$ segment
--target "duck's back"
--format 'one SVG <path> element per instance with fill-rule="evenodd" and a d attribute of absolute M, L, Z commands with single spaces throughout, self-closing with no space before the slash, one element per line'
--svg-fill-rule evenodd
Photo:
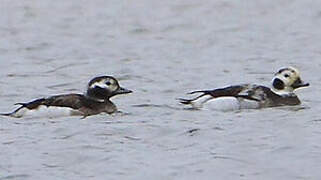
<path fill-rule="evenodd" d="M 111 113 L 115 112 L 117 110 L 115 105 L 111 102 L 109 100 L 105 101 L 99 101 L 92 99 L 80 94 L 66 94 L 64 95 L 59 95 L 53 96 L 46 98 L 37 99 L 33 101 L 26 103 L 16 103 L 21 106 L 13 112 L 6 114 L 2 114 L 5 115 L 15 117 L 29 116 L 38 117 L 46 117 L 44 116 L 51 117 L 68 116 L 77 115 L 86 116 L 91 115 L 98 114 L 102 112 Z"/>
<path fill-rule="evenodd" d="M 260 85 L 252 84 L 244 84 L 240 85 L 236 85 L 212 90 L 199 91 L 195 91 L 191 93 L 202 93 L 201 95 L 193 99 L 188 100 L 186 99 L 181 99 L 181 103 L 186 104 L 191 104 L 194 108 L 199 108 L 203 107 L 207 109 L 223 110 L 224 111 L 228 110 L 247 109 L 254 109 L 266 107 L 272 107 L 286 105 L 295 105 L 300 104 L 298 97 L 293 93 L 283 94 L 285 95 L 280 95 L 274 92 L 268 87 Z"/>

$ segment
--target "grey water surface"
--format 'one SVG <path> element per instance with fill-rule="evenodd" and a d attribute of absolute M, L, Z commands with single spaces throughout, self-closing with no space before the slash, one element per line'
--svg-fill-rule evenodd
<path fill-rule="evenodd" d="M 112 75 L 119 79 L 121 85 L 134 91 L 134 94 L 120 96 L 112 99 L 123 113 L 111 116 L 103 114 L 81 119 L 77 117 L 45 118 L 15 118 L 0 117 L 0 180 L 65 180 L 84 179 L 111 180 L 138 179 L 172 180 L 216 179 L 233 180 L 238 179 L 269 180 L 273 179 L 292 180 L 312 180 L 321 178 L 321 32 L 321 1 L 315 0 L 161 0 L 139 0 L 131 1 L 109 0 L 0 0 L 0 112 L 8 112 L 15 108 L 14 103 L 61 93 L 80 93 L 85 91 L 88 80 L 97 75 Z M 296 91 L 303 103 L 299 106 L 225 112 L 186 109 L 177 102 L 176 98 L 188 96 L 184 93 L 194 90 L 209 89 L 237 83 L 256 83 L 269 85 L 275 71 L 283 66 L 294 66 L 300 69 L 303 80 L 310 82 L 311 87 Z"/>

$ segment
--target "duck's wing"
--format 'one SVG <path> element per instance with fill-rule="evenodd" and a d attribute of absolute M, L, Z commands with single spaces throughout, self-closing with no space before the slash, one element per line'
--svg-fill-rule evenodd
<path fill-rule="evenodd" d="M 50 106 L 63 107 L 68 107 L 74 109 L 78 109 L 82 107 L 83 106 L 83 102 L 84 96 L 79 94 L 67 94 L 65 95 L 59 95 L 53 96 L 46 98 L 42 98 L 34 100 L 30 102 L 24 103 L 17 103 L 14 105 L 21 105 L 17 109 L 12 112 L 8 113 L 1 113 L 0 115 L 16 117 L 21 117 L 20 113 L 18 112 L 21 110 L 26 109 L 30 110 L 37 109 L 39 106 L 44 105 L 48 107 Z"/>
<path fill-rule="evenodd" d="M 51 106 L 68 107 L 74 109 L 78 109 L 82 107 L 83 105 L 83 101 L 85 98 L 83 95 L 79 94 L 65 94 L 67 95 L 62 95 L 52 96 L 48 98 L 46 98 L 43 102 L 42 100 L 42 105 Z"/>
<path fill-rule="evenodd" d="M 212 90 L 204 90 L 194 91 L 187 94 L 203 93 L 198 96 L 192 99 L 185 99 L 181 98 L 179 99 L 180 103 L 185 104 L 191 104 L 195 101 L 205 96 L 210 97 L 205 99 L 207 100 L 220 97 L 230 97 L 243 98 L 253 100 L 258 100 L 252 95 L 254 95 L 253 91 L 249 84 L 245 84 L 243 85 L 237 85 L 225 87 Z"/>

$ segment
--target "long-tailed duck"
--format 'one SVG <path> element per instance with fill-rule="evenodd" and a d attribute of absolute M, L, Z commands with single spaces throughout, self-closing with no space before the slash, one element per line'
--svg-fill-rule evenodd
<path fill-rule="evenodd" d="M 299 72 L 296 68 L 290 67 L 280 69 L 272 80 L 272 86 L 271 88 L 260 85 L 252 84 L 245 84 L 230 86 L 222 88 L 211 90 L 203 90 L 190 92 L 189 94 L 202 93 L 202 94 L 192 99 L 179 99 L 182 104 L 186 104 L 190 105 L 194 108 L 200 108 L 204 106 L 210 109 L 226 110 L 247 109 L 263 108 L 268 107 L 284 106 L 288 105 L 290 106 L 297 105 L 301 103 L 294 91 L 299 88 L 309 86 L 309 83 L 305 83 L 301 80 Z"/>
<path fill-rule="evenodd" d="M 37 99 L 33 101 L 25 103 L 16 103 L 16 105 L 22 105 L 14 111 L 10 113 L 5 113 L 0 115 L 10 116 L 18 118 L 27 115 L 32 115 L 37 114 L 36 112 L 43 114 L 56 116 L 77 115 L 84 117 L 97 114 L 104 112 L 105 113 L 111 114 L 117 111 L 117 109 L 113 102 L 110 101 L 110 98 L 116 95 L 123 94 L 131 93 L 132 91 L 124 88 L 120 86 L 118 82 L 114 77 L 108 76 L 101 76 L 93 78 L 88 84 L 87 91 L 85 94 L 67 94 L 51 96 L 47 98 L 43 98 Z"/>

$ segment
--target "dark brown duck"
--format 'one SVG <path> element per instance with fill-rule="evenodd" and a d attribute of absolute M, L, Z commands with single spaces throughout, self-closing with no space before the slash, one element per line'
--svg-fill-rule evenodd
<path fill-rule="evenodd" d="M 100 76 L 92 79 L 88 84 L 87 90 L 85 94 L 67 94 L 51 96 L 47 98 L 42 98 L 34 100 L 30 102 L 24 103 L 15 103 L 21 106 L 14 111 L 10 113 L 0 114 L 2 115 L 14 117 L 22 117 L 26 115 L 41 114 L 45 114 L 51 116 L 58 116 L 75 115 L 84 116 L 84 117 L 101 113 L 106 113 L 111 114 L 116 112 L 117 108 L 110 98 L 117 95 L 131 93 L 132 91 L 124 88 L 120 86 L 118 82 L 114 77 L 110 76 Z"/>

